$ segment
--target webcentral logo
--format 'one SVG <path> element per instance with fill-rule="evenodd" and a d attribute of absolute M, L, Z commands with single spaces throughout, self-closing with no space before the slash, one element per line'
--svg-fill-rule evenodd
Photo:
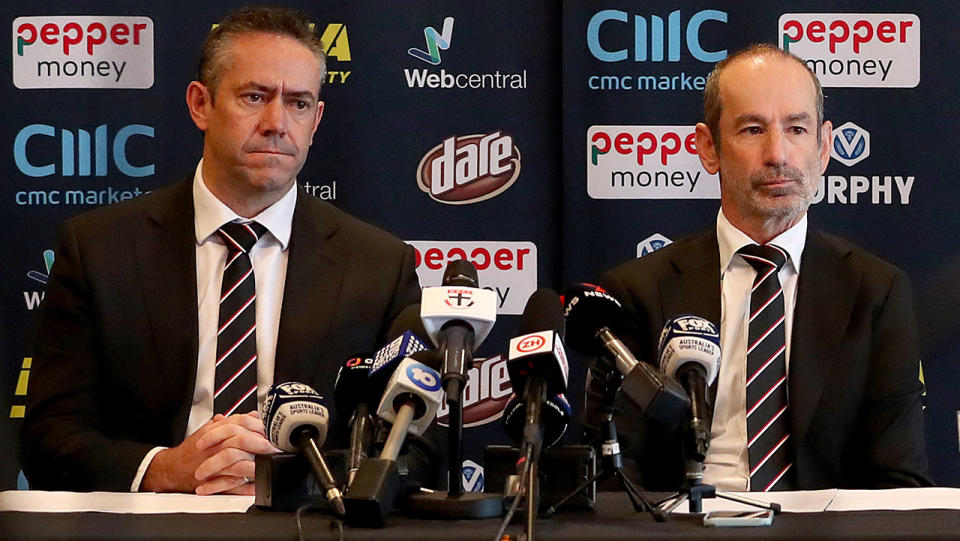
<path fill-rule="evenodd" d="M 847 122 L 835 130 L 831 152 L 833 158 L 847 166 L 852 166 L 870 156 L 870 135 L 868 131 L 851 122 Z"/>
<path fill-rule="evenodd" d="M 716 40 L 704 39 L 707 29 L 715 29 L 716 24 L 726 24 L 727 12 L 709 9 L 696 12 L 683 24 L 681 10 L 672 11 L 665 20 L 657 15 L 630 14 L 621 10 L 608 9 L 599 11 L 592 16 L 587 24 L 586 35 L 587 49 L 596 60 L 610 64 L 630 61 L 637 62 L 681 62 L 684 46 L 689 55 L 702 63 L 715 63 L 727 57 L 727 48 L 716 49 L 706 46 Z M 618 73 L 588 74 L 586 81 L 590 90 L 666 91 L 681 90 L 703 91 L 706 80 L 706 68 L 703 74 L 689 74 L 684 71 L 674 74 L 664 74 L 662 69 L 658 75 L 630 73 Z"/>
<path fill-rule="evenodd" d="M 454 17 L 445 17 L 443 25 L 442 32 L 438 33 L 433 27 L 427 27 L 424 29 L 427 51 L 425 51 L 415 48 L 408 49 L 408 54 L 432 65 L 438 65 L 441 63 L 440 50 L 448 50 L 452 41 L 452 33 L 454 21 Z"/>
<path fill-rule="evenodd" d="M 455 73 L 442 69 L 438 72 L 425 68 L 416 69 L 404 68 L 404 75 L 408 88 L 433 89 L 527 89 L 527 70 L 516 73 L 502 72 L 498 70 L 485 73 Z M 424 32 L 427 51 L 410 47 L 407 52 L 411 56 L 432 66 L 441 65 L 440 51 L 448 50 L 451 46 L 454 17 L 446 17 L 443 22 L 442 32 L 438 32 L 434 27 L 425 27 Z"/>
<path fill-rule="evenodd" d="M 37 17 L 20 17 L 13 21 L 13 82 L 20 89 L 49 88 L 151 88 L 154 81 L 153 21 L 145 17 L 71 16 L 41 16 Z"/>

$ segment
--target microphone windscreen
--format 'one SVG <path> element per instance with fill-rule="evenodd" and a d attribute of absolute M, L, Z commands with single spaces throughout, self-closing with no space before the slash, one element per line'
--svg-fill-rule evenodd
<path fill-rule="evenodd" d="M 284 451 L 294 452 L 298 450 L 296 444 L 291 438 L 295 431 L 304 426 L 312 427 L 318 447 L 325 441 L 329 422 L 329 414 L 322 396 L 309 386 L 301 383 L 287 382 L 273 385 L 268 392 L 261 411 L 261 417 L 264 423 L 266 436 L 272 445 Z"/>
<path fill-rule="evenodd" d="M 549 288 L 541 288 L 534 292 L 528 299 L 521 317 L 519 336 L 549 330 L 553 330 L 562 336 L 564 332 L 564 323 L 563 306 L 558 294 Z"/>
<path fill-rule="evenodd" d="M 454 286 L 479 288 L 477 271 L 473 264 L 463 259 L 449 261 L 443 275 L 442 286 Z"/>
<path fill-rule="evenodd" d="M 369 375 L 373 362 L 372 355 L 359 355 L 349 359 L 343 363 L 338 371 L 334 385 L 334 401 L 337 411 L 346 414 L 356 409 L 357 405 L 361 402 L 371 403 L 379 400 L 379 394 L 370 387 Z"/>
<path fill-rule="evenodd" d="M 690 314 L 683 314 L 670 318 L 665 324 L 658 343 L 660 370 L 671 377 L 677 377 L 678 370 L 683 366 L 692 363 L 701 365 L 705 372 L 707 385 L 711 385 L 718 374 L 721 357 L 720 338 L 717 326 L 705 318 Z"/>
<path fill-rule="evenodd" d="M 597 333 L 601 328 L 606 327 L 614 331 L 620 328 L 622 316 L 622 307 L 619 301 L 600 287 L 592 284 L 581 283 L 566 288 L 563 295 L 565 304 L 564 313 L 566 321 L 566 343 L 572 348 L 585 354 L 598 356 L 603 354 L 603 348 L 597 337 Z"/>
<path fill-rule="evenodd" d="M 571 416 L 571 407 L 565 395 L 561 393 L 548 398 L 541 407 L 541 419 L 543 430 L 543 443 L 546 448 L 555 444 L 561 439 L 569 424 Z M 515 441 L 520 442 L 523 438 L 523 431 L 526 420 L 526 403 L 514 394 L 508 401 L 503 411 L 502 424 L 508 435 Z"/>
<path fill-rule="evenodd" d="M 397 315 L 387 333 L 387 342 L 391 341 L 400 336 L 406 331 L 412 332 L 424 342 L 428 339 L 429 335 L 424 327 L 420 314 L 421 308 L 420 302 L 406 307 Z"/>

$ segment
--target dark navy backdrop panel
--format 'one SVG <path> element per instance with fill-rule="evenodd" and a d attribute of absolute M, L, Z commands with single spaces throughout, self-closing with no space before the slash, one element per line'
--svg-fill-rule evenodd
<path fill-rule="evenodd" d="M 509 394 L 502 359 L 527 296 L 538 286 L 559 289 L 568 282 L 595 279 L 604 268 L 712 224 L 717 211 L 716 182 L 700 169 L 686 139 L 700 115 L 702 79 L 725 52 L 759 40 L 779 44 L 816 21 L 867 22 L 874 33 L 853 51 L 853 39 L 836 40 L 832 56 L 817 54 L 818 44 L 800 38 L 787 44 L 800 55 L 834 69 L 889 72 L 879 84 L 867 74 L 828 74 L 842 86 L 827 86 L 826 116 L 847 130 L 825 175 L 824 188 L 811 213 L 812 224 L 847 236 L 909 271 L 915 283 L 927 386 L 928 446 L 937 481 L 960 486 L 956 390 L 960 377 L 953 361 L 960 263 L 952 206 L 959 190 L 949 177 L 957 170 L 958 145 L 951 135 L 959 107 L 949 98 L 960 81 L 950 59 L 960 40 L 949 24 L 960 12 L 952 2 L 706 2 L 463 1 L 386 3 L 367 1 L 289 2 L 309 13 L 328 49 L 330 74 L 321 95 L 327 106 L 300 181 L 308 192 L 391 231 L 416 246 L 422 285 L 435 285 L 447 260 L 464 254 L 479 266 L 481 285 L 497 291 L 500 311 L 494 331 L 483 345 L 468 396 L 467 458 L 480 464 L 483 444 L 507 442 L 495 416 Z M 19 470 L 15 440 L 30 380 L 30 338 L 61 221 L 79 212 L 149 191 L 191 174 L 202 151 L 202 137 L 187 116 L 183 92 L 195 73 L 197 52 L 211 24 L 242 2 L 50 2 L 5 6 L 0 21 L 10 31 L 9 49 L 2 59 L 6 111 L 0 122 L 1 157 L 0 222 L 6 231 L 0 290 L 0 364 L 0 489 L 16 487 Z M 582 404 L 583 359 L 572 354 L 570 397 L 576 414 Z M 108 32 L 101 44 L 97 24 Z"/>

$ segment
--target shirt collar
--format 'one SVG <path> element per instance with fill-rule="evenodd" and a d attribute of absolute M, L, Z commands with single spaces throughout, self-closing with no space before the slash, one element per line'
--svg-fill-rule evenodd
<path fill-rule="evenodd" d="M 193 189 L 196 242 L 201 245 L 211 238 L 223 224 L 233 221 L 248 222 L 249 220 L 238 215 L 215 196 L 207 187 L 202 176 L 202 158 L 195 171 Z M 296 183 L 295 182 L 284 196 L 252 219 L 264 226 L 280 243 L 283 250 L 287 249 L 291 233 L 292 219 L 297 197 Z"/>
<path fill-rule="evenodd" d="M 717 232 L 720 260 L 720 271 L 722 275 L 729 268 L 734 257 L 739 249 L 750 244 L 757 244 L 751 238 L 731 224 L 720 209 L 718 213 L 717 222 Z M 793 265 L 794 272 L 799 272 L 801 257 L 805 244 L 807 229 L 807 215 L 806 212 L 799 222 L 770 241 L 769 244 L 775 244 L 787 251 L 790 257 L 787 265 Z"/>

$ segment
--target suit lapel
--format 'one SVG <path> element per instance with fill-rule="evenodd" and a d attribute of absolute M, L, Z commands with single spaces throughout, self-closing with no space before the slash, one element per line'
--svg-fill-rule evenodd
<path fill-rule="evenodd" d="M 703 317 L 719 326 L 720 320 L 720 290 L 719 253 L 715 229 L 693 238 L 689 249 L 679 251 L 672 261 L 678 273 L 660 278 L 659 285 L 664 321 L 668 318 L 684 313 L 689 313 Z"/>
<path fill-rule="evenodd" d="M 806 242 L 798 282 L 792 334 L 788 383 L 791 418 L 791 431 L 795 447 L 799 449 L 833 365 L 838 360 L 837 355 L 850 318 L 862 275 L 842 262 L 849 252 L 837 251 L 818 231 L 810 230 Z"/>
<path fill-rule="evenodd" d="M 346 267 L 345 250 L 335 244 L 336 225 L 334 212 L 298 187 L 297 202 L 292 225 L 287 269 L 278 336 L 274 377 L 275 382 L 291 381 L 310 382 L 318 365 L 318 356 L 337 309 L 338 296 Z"/>
<path fill-rule="evenodd" d="M 139 270 L 143 279 L 146 313 L 154 333 L 155 349 L 169 399 L 177 412 L 171 427 L 171 441 L 179 441 L 185 430 L 195 382 L 198 350 L 198 313 L 197 308 L 195 232 L 191 177 L 170 188 L 147 213 L 144 234 L 136 236 L 136 255 Z"/>

